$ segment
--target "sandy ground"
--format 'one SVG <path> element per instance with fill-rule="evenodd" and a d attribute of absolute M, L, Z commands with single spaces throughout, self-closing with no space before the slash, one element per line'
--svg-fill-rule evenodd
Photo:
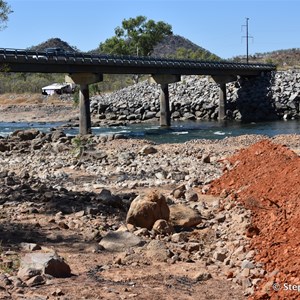
<path fill-rule="evenodd" d="M 46 96 L 39 94 L 2 94 L 0 97 L 0 122 L 66 122 L 71 119 L 75 119 L 79 117 L 79 108 L 74 105 L 72 98 L 65 95 L 61 96 L 56 95 L 50 96 Z"/>

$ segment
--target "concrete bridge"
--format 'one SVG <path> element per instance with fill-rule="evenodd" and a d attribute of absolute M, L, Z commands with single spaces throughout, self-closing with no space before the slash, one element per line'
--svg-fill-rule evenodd
<path fill-rule="evenodd" d="M 80 85 L 80 134 L 82 135 L 91 133 L 91 127 L 90 106 L 88 85 L 99 82 L 103 80 L 103 74 L 147 74 L 151 75 L 150 80 L 155 82 L 160 85 L 160 126 L 170 126 L 170 122 L 171 118 L 170 113 L 168 84 L 180 81 L 181 75 L 210 75 L 220 88 L 219 107 L 219 119 L 224 119 L 226 116 L 226 83 L 236 80 L 238 76 L 250 77 L 251 76 L 262 76 L 265 72 L 270 72 L 276 69 L 274 65 L 266 64 L 251 64 L 245 63 L 217 62 L 193 60 L 185 60 L 144 57 L 101 55 L 93 55 L 75 52 L 66 52 L 58 54 L 51 54 L 41 51 L 31 51 L 16 49 L 10 49 L 0 48 L 0 68 L 1 72 L 53 73 L 63 73 L 67 74 L 66 81 L 75 83 Z"/>

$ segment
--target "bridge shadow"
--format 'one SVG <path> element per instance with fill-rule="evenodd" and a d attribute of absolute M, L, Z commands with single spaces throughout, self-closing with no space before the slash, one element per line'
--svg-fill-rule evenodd
<path fill-rule="evenodd" d="M 276 120 L 280 119 L 280 111 L 276 109 L 274 101 L 272 98 L 272 92 L 271 88 L 274 82 L 274 75 L 271 71 L 263 76 L 251 77 L 248 78 L 244 77 L 239 78 L 236 84 L 240 87 L 238 90 L 236 100 L 234 101 L 228 101 L 227 107 L 233 119 L 239 119 L 246 122 L 256 121 L 267 121 Z"/>

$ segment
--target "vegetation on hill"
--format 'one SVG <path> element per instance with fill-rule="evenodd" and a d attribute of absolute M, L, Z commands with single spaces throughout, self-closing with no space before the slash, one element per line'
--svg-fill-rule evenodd
<path fill-rule="evenodd" d="M 30 50 L 37 51 L 43 51 L 48 48 L 61 48 L 68 52 L 79 52 L 79 51 L 75 46 L 71 46 L 66 42 L 58 38 L 51 38 L 46 41 L 38 45 L 29 47 L 28 49 Z"/>
<path fill-rule="evenodd" d="M 221 60 L 221 58 L 207 50 L 193 43 L 189 40 L 181 36 L 177 35 L 170 35 L 167 36 L 153 47 L 153 52 L 152 50 L 151 56 L 158 57 L 174 58 L 183 59 L 189 59 L 210 60 Z"/>
<path fill-rule="evenodd" d="M 269 63 L 274 64 L 276 65 L 278 69 L 288 69 L 292 68 L 299 69 L 300 67 L 300 49 L 298 48 L 294 48 L 290 49 L 280 50 L 270 52 L 262 53 L 258 53 L 249 56 L 249 62 L 252 63 Z M 243 61 L 244 63 L 245 59 L 245 56 L 238 56 L 233 58 L 233 61 L 238 62 Z"/>

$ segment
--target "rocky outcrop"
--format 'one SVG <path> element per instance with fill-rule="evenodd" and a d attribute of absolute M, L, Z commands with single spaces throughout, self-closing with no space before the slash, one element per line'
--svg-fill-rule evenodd
<path fill-rule="evenodd" d="M 238 120 L 251 120 L 255 121 L 262 120 L 300 118 L 299 106 L 300 98 L 299 92 L 300 84 L 300 73 L 297 71 L 286 71 L 284 72 L 274 72 L 263 76 L 250 79 L 244 78 L 240 78 L 236 81 L 227 84 L 227 118 Z M 159 116 L 159 89 L 157 85 L 145 81 L 112 93 L 93 97 L 91 103 L 91 110 L 95 112 L 99 112 L 99 118 L 111 121 L 114 120 L 130 122 L 141 121 L 158 118 Z M 207 119 L 217 119 L 218 115 L 218 110 L 219 92 L 218 85 L 212 81 L 209 77 L 197 76 L 182 76 L 181 82 L 175 83 L 169 85 L 171 116 L 174 119 L 188 120 Z"/>

